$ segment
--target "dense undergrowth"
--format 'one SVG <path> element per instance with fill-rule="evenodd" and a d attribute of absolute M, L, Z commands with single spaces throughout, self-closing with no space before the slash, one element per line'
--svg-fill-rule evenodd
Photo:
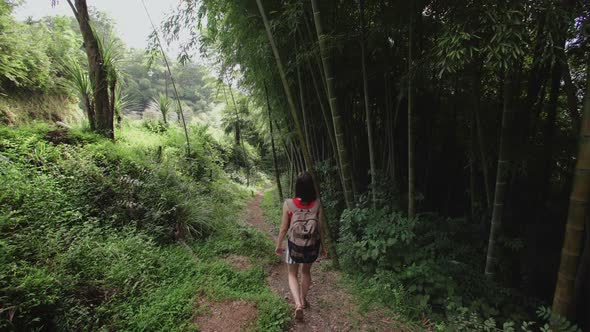
<path fill-rule="evenodd" d="M 0 330 L 197 330 L 191 320 L 194 316 L 207 310 L 199 300 L 245 299 L 254 302 L 258 310 L 257 329 L 269 331 L 280 330 L 288 323 L 287 304 L 265 287 L 263 269 L 256 267 L 243 271 L 236 270 L 223 260 L 224 255 L 235 253 L 263 261 L 275 259 L 270 255 L 260 255 L 261 249 L 270 246 L 262 235 L 242 224 L 239 211 L 250 194 L 243 186 L 231 181 L 224 171 L 232 152 L 231 147 L 211 137 L 206 127 L 191 126 L 192 156 L 185 159 L 182 132 L 173 126 L 159 133 L 137 124 L 125 125 L 115 143 L 77 129 L 65 131 L 40 124 L 25 127 L 0 127 L 0 267 Z M 272 253 L 271 247 L 261 252 Z"/>

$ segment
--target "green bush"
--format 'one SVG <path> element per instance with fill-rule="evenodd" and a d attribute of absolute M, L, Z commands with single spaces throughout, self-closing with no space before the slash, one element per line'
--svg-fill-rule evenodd
<path fill-rule="evenodd" d="M 501 321 L 508 319 L 525 320 L 539 304 L 529 300 L 517 291 L 503 288 L 483 276 L 484 247 L 477 244 L 486 242 L 477 240 L 477 225 L 468 223 L 461 219 L 445 219 L 432 215 L 425 214 L 416 219 L 409 219 L 402 214 L 386 208 L 375 209 L 364 207 L 362 201 L 358 207 L 343 212 L 340 222 L 340 235 L 337 246 L 343 268 L 352 275 L 353 284 L 365 285 L 362 294 L 413 319 L 421 319 L 421 315 L 430 316 L 437 320 L 444 321 L 452 314 L 448 312 L 448 304 L 465 307 L 483 317 L 493 317 Z"/>
<path fill-rule="evenodd" d="M 512 321 L 506 321 L 502 323 L 498 323 L 495 319 L 491 318 L 484 319 L 478 314 L 463 307 L 450 304 L 447 310 L 452 313 L 449 317 L 448 322 L 435 324 L 433 329 L 440 332 L 469 331 L 496 332 L 531 332 L 535 331 L 548 332 L 582 332 L 579 328 L 562 317 L 552 313 L 550 308 L 541 307 L 536 311 L 537 321 L 523 321 L 519 323 Z"/>

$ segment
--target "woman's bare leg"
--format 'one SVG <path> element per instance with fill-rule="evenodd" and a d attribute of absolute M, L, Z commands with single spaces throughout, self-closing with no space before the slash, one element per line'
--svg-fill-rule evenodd
<path fill-rule="evenodd" d="M 309 264 L 302 264 L 301 272 L 302 276 L 301 287 L 301 301 L 302 305 L 304 305 L 311 283 L 311 268 L 312 264 L 311 263 Z"/>
<path fill-rule="evenodd" d="M 299 289 L 298 274 L 299 264 L 287 264 L 288 268 L 288 279 L 290 290 L 291 291 L 296 308 L 300 308 L 303 304 L 301 300 L 301 296 Z"/>

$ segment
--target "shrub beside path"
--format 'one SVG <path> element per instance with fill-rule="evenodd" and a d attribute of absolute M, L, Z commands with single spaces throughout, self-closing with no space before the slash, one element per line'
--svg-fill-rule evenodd
<path fill-rule="evenodd" d="M 365 314 L 361 314 L 350 292 L 339 284 L 340 273 L 331 269 L 326 261 L 319 261 L 312 266 L 312 283 L 308 297 L 310 308 L 305 310 L 303 321 L 293 321 L 289 331 L 297 332 L 302 331 L 401 331 L 409 331 L 391 317 L 380 311 L 373 311 Z M 269 240 L 276 241 L 278 231 L 275 226 L 266 223 L 261 206 L 263 192 L 258 192 L 255 197 L 247 206 L 247 223 L 256 228 L 269 236 Z M 267 274 L 267 282 L 271 289 L 281 296 L 293 306 L 288 284 L 286 265 L 282 262 L 265 267 Z"/>

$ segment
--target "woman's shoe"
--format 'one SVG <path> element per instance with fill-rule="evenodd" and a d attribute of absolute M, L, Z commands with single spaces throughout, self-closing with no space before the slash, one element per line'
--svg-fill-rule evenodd
<path fill-rule="evenodd" d="M 295 319 L 298 320 L 302 320 L 303 318 L 303 308 L 299 307 L 297 309 L 296 307 L 295 314 Z"/>

